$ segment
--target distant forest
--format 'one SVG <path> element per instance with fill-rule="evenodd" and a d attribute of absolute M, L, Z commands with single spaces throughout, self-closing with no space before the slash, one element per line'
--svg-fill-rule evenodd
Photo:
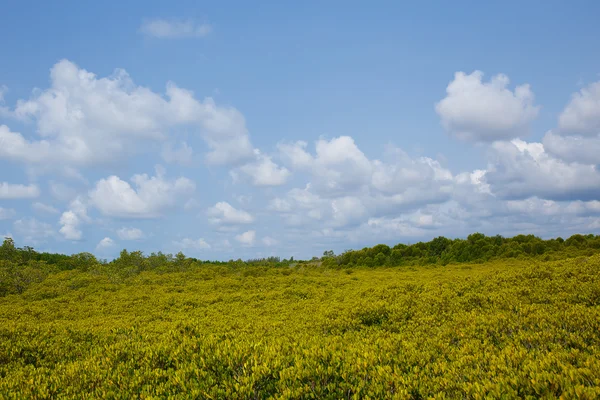
<path fill-rule="evenodd" d="M 39 252 L 28 246 L 17 247 L 12 238 L 6 238 L 0 248 L 0 296 L 22 293 L 31 284 L 44 280 L 48 274 L 70 270 L 110 275 L 114 280 L 119 281 L 146 271 L 170 272 L 183 271 L 207 265 L 238 268 L 246 266 L 279 267 L 287 266 L 310 265 L 330 268 L 375 267 L 397 267 L 419 265 L 443 266 L 454 263 L 480 263 L 492 260 L 534 258 L 546 261 L 582 256 L 590 256 L 600 250 L 600 235 L 586 235 L 576 234 L 567 239 L 559 238 L 544 240 L 533 235 L 520 235 L 510 238 L 473 233 L 465 239 L 450 239 L 443 237 L 438 237 L 428 242 L 419 242 L 411 245 L 399 244 L 392 247 L 382 244 L 357 250 L 348 250 L 337 256 L 332 250 L 324 252 L 323 256 L 305 260 L 283 259 L 276 257 L 246 260 L 214 261 L 205 261 L 185 256 L 182 252 L 175 255 L 159 252 L 146 255 L 142 252 L 122 250 L 118 258 L 111 261 L 100 260 L 90 253 L 81 253 L 69 255 Z"/>

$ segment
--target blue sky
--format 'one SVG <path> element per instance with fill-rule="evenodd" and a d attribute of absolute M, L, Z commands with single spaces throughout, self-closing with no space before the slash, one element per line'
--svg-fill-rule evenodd
<path fill-rule="evenodd" d="M 122 248 L 185 253 L 194 257 L 214 259 L 246 258 L 273 255 L 302 257 L 383 243 L 412 242 L 437 236 L 461 237 L 475 231 L 493 234 L 533 233 L 544 237 L 600 231 L 600 54 L 598 47 L 600 6 L 595 2 L 438 2 L 411 4 L 404 2 L 267 2 L 77 2 L 45 3 L 21 1 L 4 4 L 0 24 L 0 235 L 12 235 L 19 245 L 69 253 L 88 251 L 110 259 Z"/>

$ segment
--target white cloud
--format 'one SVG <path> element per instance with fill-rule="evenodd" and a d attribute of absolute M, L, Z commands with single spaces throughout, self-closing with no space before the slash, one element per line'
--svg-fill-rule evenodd
<path fill-rule="evenodd" d="M 161 156 L 165 162 L 170 163 L 177 163 L 183 165 L 190 165 L 192 161 L 193 157 L 193 152 L 192 147 L 188 146 L 186 142 L 182 142 L 179 147 L 174 147 L 171 143 L 164 146 L 162 151 Z"/>
<path fill-rule="evenodd" d="M 314 202 L 314 196 L 334 199 L 349 196 L 361 198 L 364 205 L 372 204 L 376 208 L 381 208 L 386 204 L 392 208 L 403 207 L 428 201 L 438 202 L 447 199 L 451 193 L 454 182 L 452 174 L 435 160 L 425 157 L 413 159 L 400 149 L 388 145 L 384 154 L 385 160 L 369 160 L 350 137 L 344 136 L 327 141 L 322 139 L 316 143 L 316 153 L 314 157 L 307 152 L 305 143 L 300 142 L 290 145 L 280 144 L 279 148 L 283 158 L 293 168 L 310 175 L 310 192 Z M 279 209 L 290 208 L 289 203 L 293 203 L 298 195 L 306 199 L 306 191 L 302 193 L 291 193 L 286 200 L 279 199 L 272 202 L 270 207 Z"/>
<path fill-rule="evenodd" d="M 214 224 L 227 225 L 250 224 L 256 219 L 249 213 L 243 210 L 236 209 L 227 202 L 217 202 L 213 207 L 209 208 L 207 213 L 209 218 L 209 221 Z"/>
<path fill-rule="evenodd" d="M 364 219 L 364 218 L 368 213 L 367 209 L 359 198 L 348 196 L 336 199 L 331 202 L 332 214 L 332 218 L 336 226 L 345 226 L 357 223 Z"/>
<path fill-rule="evenodd" d="M 261 154 L 259 150 L 255 150 L 256 157 L 256 161 L 244 165 L 240 167 L 240 171 L 247 175 L 251 178 L 253 186 L 279 186 L 284 184 L 290 176 L 290 171 L 284 167 L 280 167 L 272 161 L 271 157 Z"/>
<path fill-rule="evenodd" d="M 120 239 L 123 240 L 136 240 L 140 239 L 144 236 L 142 231 L 138 228 L 130 228 L 124 227 L 117 230 L 117 234 Z"/>
<path fill-rule="evenodd" d="M 584 215 L 596 214 L 600 214 L 600 201 L 596 200 L 595 200 L 585 202 L 581 201 L 575 201 L 568 204 L 567 209 L 568 212 Z"/>
<path fill-rule="evenodd" d="M 37 212 L 45 214 L 58 214 L 59 210 L 52 206 L 40 202 L 36 202 L 32 204 L 32 208 Z"/>
<path fill-rule="evenodd" d="M 243 245 L 246 246 L 253 246 L 256 238 L 256 233 L 254 230 L 250 230 L 243 233 L 242 234 L 236 235 L 235 239 Z"/>
<path fill-rule="evenodd" d="M 5 125 L 0 125 L 0 157 L 12 161 L 22 161 L 28 163 L 40 163 L 48 161 L 57 161 L 61 157 L 71 158 L 68 154 L 69 150 L 75 151 L 75 148 L 55 148 L 48 140 L 34 141 L 28 140 L 19 133 L 13 132 Z"/>
<path fill-rule="evenodd" d="M 212 150 L 205 157 L 207 163 L 217 165 L 228 165 L 226 164 L 237 165 L 242 164 L 251 159 L 254 150 L 248 137 L 239 135 L 239 137 L 226 138 L 217 136 L 213 138 L 209 137 L 205 138 L 209 146 Z"/>
<path fill-rule="evenodd" d="M 547 132 L 543 139 L 543 144 L 548 153 L 561 159 L 568 162 L 575 162 L 591 164 L 600 164 L 600 136 L 594 137 L 572 136 L 574 135 L 562 136 L 553 132 Z"/>
<path fill-rule="evenodd" d="M 97 244 L 96 249 L 98 251 L 106 250 L 115 246 L 115 244 L 114 240 L 109 237 L 105 237 Z"/>
<path fill-rule="evenodd" d="M 506 202 L 506 207 L 510 212 L 515 213 L 529 214 L 540 213 L 544 215 L 556 215 L 564 211 L 556 201 L 542 199 L 535 197 L 522 200 L 511 200 Z"/>
<path fill-rule="evenodd" d="M 55 232 L 49 224 L 42 222 L 30 217 L 27 217 L 22 219 L 17 220 L 13 223 L 13 227 L 18 235 L 22 236 L 26 242 L 37 243 L 55 236 Z"/>
<path fill-rule="evenodd" d="M 168 82 L 164 96 L 134 83 L 125 70 L 118 69 L 109 77 L 100 78 L 67 60 L 62 60 L 51 68 L 51 87 L 45 90 L 36 90 L 30 100 L 18 100 L 12 115 L 21 120 L 35 122 L 40 140 L 29 140 L 19 133 L 12 132 L 5 126 L 0 127 L 0 158 L 32 164 L 40 168 L 49 168 L 53 166 L 84 166 L 111 163 L 136 150 L 143 151 L 142 141 L 165 141 L 169 131 L 178 126 L 195 127 L 211 149 L 206 161 L 215 164 L 239 164 L 251 159 L 253 153 L 243 115 L 235 108 L 217 106 L 212 98 L 206 98 L 200 103 L 191 91 L 177 87 L 174 83 Z"/>
<path fill-rule="evenodd" d="M 534 106 L 534 96 L 528 84 L 518 86 L 512 91 L 508 89 L 509 79 L 506 75 L 501 74 L 493 76 L 490 82 L 483 82 L 483 72 L 476 71 L 471 74 L 457 72 L 453 80 L 446 89 L 447 96 L 436 104 L 435 108 L 446 130 L 459 139 L 478 142 L 487 142 L 517 138 L 525 136 L 529 131 L 529 125 L 538 116 L 539 106 Z"/>
<path fill-rule="evenodd" d="M 180 241 L 174 241 L 174 243 L 178 248 L 185 249 L 194 249 L 199 250 L 210 249 L 211 245 L 202 238 L 196 239 L 185 238 Z"/>
<path fill-rule="evenodd" d="M 13 184 L 5 182 L 0 182 L 0 199 L 17 199 L 34 198 L 40 196 L 40 191 L 37 186 L 32 184 L 28 185 L 18 184 Z"/>
<path fill-rule="evenodd" d="M 592 164 L 600 164 L 600 82 L 595 82 L 575 93 L 559 117 L 558 129 L 549 132 L 544 136 L 543 143 L 547 152 L 565 161 Z"/>
<path fill-rule="evenodd" d="M 533 196 L 553 200 L 592 200 L 600 198 L 600 171 L 593 165 L 566 162 L 556 158 L 546 152 L 543 143 L 529 143 L 516 139 L 511 142 L 495 142 L 492 147 L 491 162 L 485 175 L 485 179 L 490 186 L 493 193 L 505 198 L 521 199 Z"/>
<path fill-rule="evenodd" d="M 299 141 L 290 144 L 288 143 L 282 143 L 278 144 L 278 149 L 282 155 L 294 169 L 305 170 L 310 168 L 313 162 L 313 157 L 306 151 L 307 143 L 303 141 Z"/>
<path fill-rule="evenodd" d="M 312 186 L 317 192 L 333 196 L 355 190 L 369 183 L 373 170 L 373 165 L 357 146 L 352 138 L 348 136 L 342 136 L 329 140 L 321 139 L 316 142 L 315 148 L 316 152 L 315 156 L 310 155 L 306 150 L 306 142 L 297 142 L 293 144 L 282 144 L 278 146 L 283 159 L 294 169 L 311 173 L 313 179 Z"/>
<path fill-rule="evenodd" d="M 353 139 L 347 136 L 342 136 L 329 141 L 321 139 L 316 144 L 316 151 L 315 164 L 316 170 L 314 186 L 325 192 L 334 193 L 342 193 L 346 191 L 355 189 L 370 181 L 372 172 L 372 165 L 364 154 L 356 145 Z"/>
<path fill-rule="evenodd" d="M 12 219 L 16 214 L 15 210 L 13 209 L 9 209 L 1 207 L 0 208 L 0 220 Z"/>
<path fill-rule="evenodd" d="M 82 231 L 77 228 L 80 222 L 78 217 L 73 211 L 67 211 L 62 214 L 59 222 L 62 226 L 59 231 L 66 239 L 71 240 L 80 240 L 82 237 Z"/>
<path fill-rule="evenodd" d="M 138 174 L 133 176 L 131 180 L 133 186 L 114 175 L 104 179 L 99 180 L 89 194 L 91 204 L 107 216 L 131 218 L 155 218 L 161 216 L 165 210 L 174 206 L 179 202 L 187 198 L 195 189 L 195 184 L 189 179 L 181 177 L 171 181 L 165 178 L 161 168 L 157 168 L 156 176 L 150 177 L 146 174 Z"/>
<path fill-rule="evenodd" d="M 220 233 L 215 237 L 198 238 L 188 237 L 172 242 L 177 247 L 234 254 L 221 232 L 225 231 L 233 244 L 240 242 L 249 256 L 252 245 L 290 252 L 302 247 L 364 246 L 381 242 L 431 238 L 440 234 L 456 237 L 476 231 L 507 234 L 523 232 L 549 235 L 597 229 L 600 212 L 600 139 L 596 114 L 597 86 L 591 85 L 574 96 L 559 119 L 559 126 L 546 134 L 541 144 L 514 139 L 525 135 L 539 110 L 527 85 L 509 89 L 507 77 L 500 75 L 484 83 L 481 73 L 459 74 L 448 87 L 448 95 L 435 107 L 450 133 L 464 139 L 487 143 L 486 164 L 456 174 L 447 167 L 443 158 L 415 157 L 390 145 L 374 158 L 366 155 L 351 136 L 322 138 L 310 145 L 305 142 L 279 143 L 277 154 L 266 154 L 251 146 L 244 117 L 236 108 L 217 106 L 213 99 L 197 100 L 193 93 L 168 82 L 164 95 L 135 84 L 123 70 L 102 79 L 65 60 L 52 68 L 50 88 L 34 91 L 30 100 L 20 100 L 9 113 L 26 123 L 22 134 L 13 132 L 6 126 L 0 126 L 0 159 L 25 163 L 30 183 L 41 180 L 32 165 L 45 172 L 49 165 L 60 165 L 62 177 L 79 179 L 70 186 L 57 182 L 47 182 L 50 195 L 59 200 L 32 203 L 35 212 L 57 215 L 59 236 L 49 224 L 32 219 L 15 217 L 13 232 L 30 242 L 51 238 L 82 239 L 94 207 L 104 216 L 122 218 L 155 218 L 163 215 L 177 206 L 189 211 L 201 205 L 191 194 L 196 186 L 188 178 L 167 178 L 160 166 L 154 176 L 144 174 L 122 179 L 112 172 L 90 185 L 78 168 L 119 161 L 134 152 L 161 149 L 156 155 L 168 162 L 189 165 L 195 153 L 176 133 L 197 132 L 208 145 L 207 163 L 229 165 L 233 177 L 266 190 L 243 192 L 245 186 L 224 193 L 239 209 L 226 202 L 218 202 L 207 210 L 208 219 Z M 0 183 L 0 198 L 32 198 L 41 195 L 38 186 Z M 143 237 L 142 230 L 104 218 L 93 221 L 112 229 L 116 240 L 134 240 Z M 253 224 L 259 215 L 270 236 L 257 235 Z M 0 207 L 0 218 L 14 218 L 16 211 Z M 299 182 L 284 192 L 274 186 Z M 105 245 L 114 246 L 114 240 L 105 237 Z M 256 211 L 251 205 L 265 207 Z"/>
<path fill-rule="evenodd" d="M 79 196 L 78 197 L 70 203 L 70 209 L 62 213 L 59 222 L 62 226 L 59 231 L 63 235 L 65 239 L 78 241 L 82 239 L 82 232 L 80 229 L 80 225 L 84 222 L 90 222 L 90 219 L 87 214 L 87 207 Z"/>
<path fill-rule="evenodd" d="M 413 158 L 400 149 L 388 145 L 382 160 L 369 160 L 350 137 L 343 136 L 329 140 L 320 139 L 316 144 L 314 156 L 307 152 L 306 143 L 280 144 L 279 147 L 282 157 L 290 167 L 308 174 L 310 181 L 303 189 L 297 188 L 291 190 L 284 196 L 271 199 L 267 209 L 281 214 L 286 225 L 299 226 L 310 226 L 316 224 L 327 229 L 340 228 L 347 229 L 365 222 L 370 217 L 393 216 L 427 204 L 438 204 L 450 200 L 455 192 L 473 191 L 476 186 L 468 182 L 461 182 L 437 161 L 427 157 Z"/>
<path fill-rule="evenodd" d="M 559 129 L 561 133 L 577 134 L 587 136 L 591 135 L 596 137 L 600 132 L 600 81 L 593 83 L 586 87 L 582 88 L 579 92 L 572 95 L 572 98 L 559 117 Z"/>
<path fill-rule="evenodd" d="M 212 31 L 212 26 L 207 23 L 199 23 L 191 20 L 171 19 L 150 19 L 143 22 L 140 28 L 141 33 L 147 36 L 163 39 L 186 38 L 200 38 L 208 36 Z"/>

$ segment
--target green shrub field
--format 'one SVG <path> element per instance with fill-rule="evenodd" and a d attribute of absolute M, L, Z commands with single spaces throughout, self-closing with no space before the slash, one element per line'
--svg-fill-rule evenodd
<path fill-rule="evenodd" d="M 41 255 L 30 249 L 17 249 L 7 240 L 0 252 L 0 399 L 156 399 L 163 398 L 186 399 L 393 399 L 600 398 L 600 254 L 584 249 L 585 255 L 494 259 L 478 262 L 423 263 L 419 265 L 348 266 L 330 254 L 316 262 L 253 262 L 203 263 L 183 257 L 123 252 L 116 262 L 99 262 L 90 255 L 60 256 Z"/>

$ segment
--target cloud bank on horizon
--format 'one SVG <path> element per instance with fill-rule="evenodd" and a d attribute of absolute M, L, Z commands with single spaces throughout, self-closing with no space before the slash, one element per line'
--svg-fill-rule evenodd
<path fill-rule="evenodd" d="M 586 84 L 564 97 L 564 108 L 552 117 L 555 125 L 533 140 L 545 104 L 535 95 L 536 87 L 526 82 L 512 82 L 507 73 L 486 74 L 475 67 L 465 71 L 444 71 L 448 82 L 430 102 L 431 113 L 438 118 L 441 134 L 476 153 L 478 158 L 466 170 L 452 167 L 454 154 L 430 156 L 411 154 L 411 150 L 383 141 L 366 151 L 358 139 L 349 134 L 321 135 L 316 139 L 265 136 L 249 127 L 244 111 L 235 107 L 235 98 L 221 102 L 213 92 L 204 94 L 176 83 L 178 76 L 162 76 L 163 88 L 151 87 L 115 64 L 112 74 L 95 73 L 92 65 L 80 65 L 74 58 L 64 58 L 50 66 L 47 87 L 31 88 L 30 96 L 7 99 L 11 89 L 7 82 L 0 92 L 0 162 L 6 172 L 0 176 L 0 232 L 15 238 L 19 244 L 67 252 L 90 251 L 105 257 L 115 256 L 121 248 L 141 248 L 147 251 L 180 251 L 201 258 L 224 259 L 273 255 L 310 257 L 317 248 L 355 248 L 380 243 L 408 242 L 442 235 L 456 237 L 477 231 L 493 234 L 531 233 L 547 236 L 600 231 L 600 80 Z M 211 24 L 179 19 L 145 19 L 138 31 L 150 39 L 204 38 L 214 33 Z"/>

